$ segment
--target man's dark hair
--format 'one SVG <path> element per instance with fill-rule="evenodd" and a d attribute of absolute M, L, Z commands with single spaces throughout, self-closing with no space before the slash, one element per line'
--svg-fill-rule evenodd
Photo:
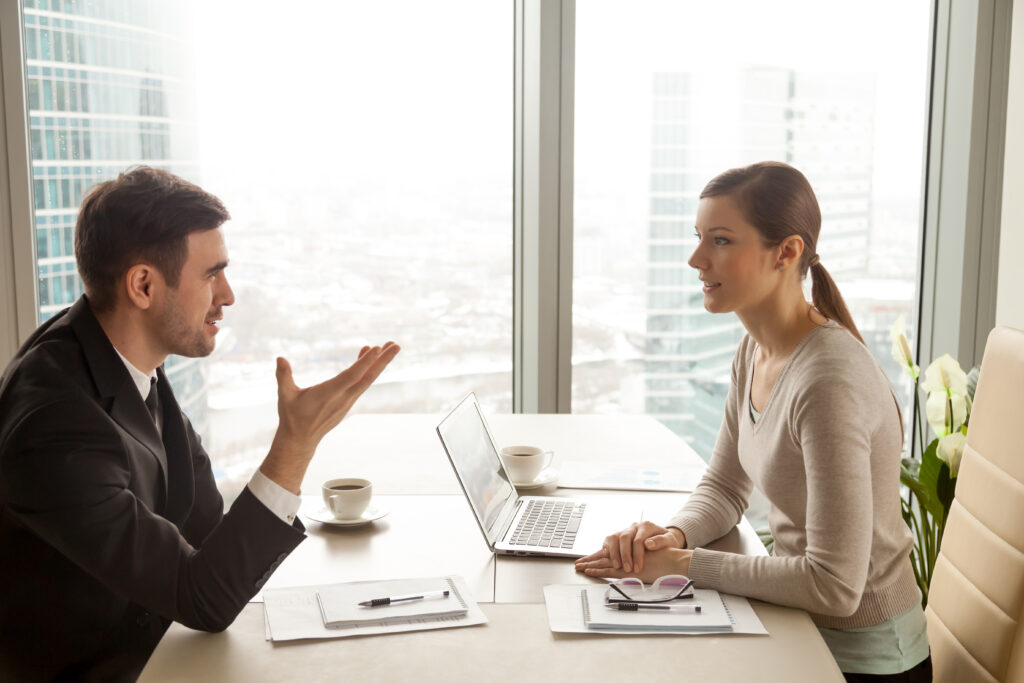
<path fill-rule="evenodd" d="M 115 303 L 118 281 L 129 268 L 138 263 L 145 263 L 156 268 L 171 287 L 177 287 L 187 254 L 187 238 L 189 234 L 217 228 L 231 217 L 218 198 L 172 173 L 144 166 L 137 166 L 124 171 L 116 179 L 97 184 L 85 195 L 77 220 L 75 234 L 75 253 L 79 272 L 91 305 L 98 311 L 110 310 Z"/>

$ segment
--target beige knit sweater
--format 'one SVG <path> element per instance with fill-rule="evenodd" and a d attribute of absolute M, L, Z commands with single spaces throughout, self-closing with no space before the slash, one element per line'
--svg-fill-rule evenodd
<path fill-rule="evenodd" d="M 707 471 L 693 495 L 668 524 L 684 532 L 688 548 L 695 548 L 688 572 L 695 585 L 805 609 L 820 627 L 855 628 L 878 624 L 909 609 L 920 597 L 909 558 L 913 537 L 902 519 L 899 492 L 901 431 L 889 384 L 868 350 L 840 325 L 830 322 L 808 333 L 785 364 L 756 423 L 750 418 L 749 401 L 755 342 L 748 336 L 741 343 L 735 357 L 723 424 Z M 754 483 L 764 492 L 771 503 L 769 522 L 775 542 L 773 556 L 756 557 L 707 550 L 700 547 L 727 533 L 741 519 Z"/>

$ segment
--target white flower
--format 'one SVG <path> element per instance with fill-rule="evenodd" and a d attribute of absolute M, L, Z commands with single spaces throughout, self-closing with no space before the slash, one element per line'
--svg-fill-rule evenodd
<path fill-rule="evenodd" d="M 904 373 L 913 380 L 917 380 L 919 376 L 920 372 L 919 366 L 914 363 L 909 344 L 906 335 L 906 324 L 904 315 L 900 315 L 893 324 L 890 330 L 890 336 L 892 343 L 892 354 L 894 358 L 900 365 Z"/>
<path fill-rule="evenodd" d="M 921 387 L 928 393 L 943 390 L 963 396 L 967 396 L 967 376 L 961 368 L 958 362 L 948 354 L 944 354 L 930 364 L 925 372 L 925 380 Z"/>
<path fill-rule="evenodd" d="M 951 477 L 957 477 L 964 449 L 965 441 L 966 437 L 961 431 L 957 431 L 940 438 L 937 446 L 936 455 L 948 465 L 951 473 Z"/>
<path fill-rule="evenodd" d="M 929 424 L 937 436 L 943 437 L 959 431 L 967 419 L 968 411 L 967 397 L 940 389 L 929 393 L 926 404 L 926 416 Z"/>

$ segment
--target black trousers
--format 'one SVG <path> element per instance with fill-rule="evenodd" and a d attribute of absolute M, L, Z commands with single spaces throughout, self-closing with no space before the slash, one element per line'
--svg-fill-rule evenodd
<path fill-rule="evenodd" d="M 847 683 L 932 683 L 932 669 L 930 656 L 911 669 L 901 673 L 884 675 L 870 674 L 847 673 L 843 674 Z"/>

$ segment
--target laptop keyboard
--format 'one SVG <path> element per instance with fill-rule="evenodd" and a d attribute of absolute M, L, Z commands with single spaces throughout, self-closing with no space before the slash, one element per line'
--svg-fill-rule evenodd
<path fill-rule="evenodd" d="M 553 500 L 549 501 L 529 500 L 527 507 L 510 539 L 512 545 L 526 545 L 568 549 L 572 548 L 587 503 Z"/>

